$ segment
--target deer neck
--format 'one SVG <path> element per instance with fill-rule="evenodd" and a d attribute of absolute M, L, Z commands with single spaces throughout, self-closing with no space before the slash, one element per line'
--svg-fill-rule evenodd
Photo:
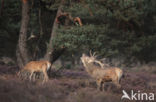
<path fill-rule="evenodd" d="M 93 63 L 89 63 L 85 62 L 84 65 L 84 66 L 86 70 L 89 74 L 92 74 L 95 69 L 95 65 Z"/>

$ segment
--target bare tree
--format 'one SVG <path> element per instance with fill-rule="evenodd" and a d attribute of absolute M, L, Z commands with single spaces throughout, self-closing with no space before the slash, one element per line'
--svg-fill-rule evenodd
<path fill-rule="evenodd" d="M 22 15 L 21 26 L 20 31 L 19 38 L 16 51 L 17 62 L 19 67 L 22 68 L 25 64 L 29 62 L 31 58 L 30 58 L 27 47 L 27 34 L 28 26 L 30 15 L 29 16 L 30 9 L 30 5 L 28 0 L 22 0 Z M 63 46 L 62 48 L 57 50 L 55 49 L 54 49 L 53 45 L 53 41 L 56 35 L 56 31 L 58 28 L 57 17 L 62 13 L 62 9 L 64 2 L 64 0 L 61 0 L 60 5 L 58 8 L 57 12 L 53 25 L 51 33 L 51 36 L 48 44 L 47 45 L 47 49 L 45 55 L 44 54 L 44 59 L 49 60 L 47 61 L 53 62 L 61 55 L 65 48 Z"/>
<path fill-rule="evenodd" d="M 27 62 L 28 64 L 29 58 L 30 60 L 28 53 L 26 41 L 27 41 L 27 33 L 29 20 L 30 16 L 29 18 L 29 13 L 30 7 L 29 9 L 29 4 L 28 0 L 22 0 L 22 15 L 21 26 L 19 36 L 19 38 L 16 51 L 17 61 L 19 67 L 22 68 Z"/>
<path fill-rule="evenodd" d="M 53 25 L 51 33 L 51 37 L 49 42 L 47 46 L 47 50 L 45 55 L 44 58 L 45 59 L 49 61 L 52 61 L 53 54 L 54 50 L 53 43 L 53 39 L 54 39 L 56 35 L 56 31 L 58 28 L 57 17 L 62 13 L 63 3 L 64 5 L 64 0 L 62 0 L 59 7 L 58 8 L 57 12 Z"/>

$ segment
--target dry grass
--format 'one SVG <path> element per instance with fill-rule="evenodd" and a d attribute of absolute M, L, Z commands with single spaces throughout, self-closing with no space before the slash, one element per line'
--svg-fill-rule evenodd
<path fill-rule="evenodd" d="M 94 80 L 88 76 L 86 72 L 85 71 L 75 70 L 58 70 L 50 72 L 50 80 L 46 83 L 43 86 L 40 79 L 34 82 L 30 82 L 27 80 L 22 80 L 20 79 L 15 75 L 19 68 L 15 67 L 0 66 L 0 102 L 120 102 L 121 95 L 122 95 L 122 89 L 128 92 L 132 89 L 135 90 L 139 90 L 143 92 L 152 92 L 156 91 L 156 75 L 143 72 L 126 72 L 125 74 L 125 78 L 121 80 L 121 84 L 123 88 L 121 89 L 117 89 L 112 83 L 107 83 L 105 87 L 107 91 L 105 92 L 101 92 L 96 89 L 96 84 Z"/>

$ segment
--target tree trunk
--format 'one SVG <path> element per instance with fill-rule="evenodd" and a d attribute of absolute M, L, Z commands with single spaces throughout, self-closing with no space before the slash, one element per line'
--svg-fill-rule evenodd
<path fill-rule="evenodd" d="M 29 59 L 30 59 L 28 55 L 27 46 L 26 42 L 27 40 L 27 32 L 28 28 L 29 16 L 29 4 L 28 0 L 22 0 L 22 14 L 21 27 L 20 29 L 19 38 L 16 51 L 17 61 L 18 64 L 21 69 L 27 62 L 28 64 Z"/>
<path fill-rule="evenodd" d="M 52 62 L 53 52 L 54 52 L 53 43 L 53 39 L 54 39 L 56 35 L 56 31 L 58 28 L 57 17 L 63 12 L 61 10 L 63 6 L 64 0 L 62 0 L 58 9 L 57 12 L 53 25 L 51 33 L 51 37 L 49 42 L 47 46 L 47 50 L 45 55 L 44 58 L 45 59 L 51 62 Z"/>
<path fill-rule="evenodd" d="M 33 55 L 33 59 L 37 59 L 38 56 L 37 55 L 39 51 L 39 45 L 43 36 L 43 32 L 44 34 L 43 30 L 42 17 L 42 12 L 41 5 L 40 5 L 38 14 L 39 16 L 38 17 L 39 21 L 40 35 L 35 48 L 34 51 Z"/>
<path fill-rule="evenodd" d="M 2 16 L 4 4 L 4 0 L 1 0 L 1 5 L 0 12 L 0 16 Z"/>

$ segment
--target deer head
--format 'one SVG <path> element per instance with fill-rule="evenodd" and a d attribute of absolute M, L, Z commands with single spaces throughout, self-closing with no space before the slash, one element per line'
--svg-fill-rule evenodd
<path fill-rule="evenodd" d="M 100 65 L 102 69 L 103 68 L 105 67 L 103 66 L 107 66 L 107 67 L 110 65 L 102 63 L 101 61 L 102 60 L 105 60 L 105 58 L 101 59 L 101 60 L 97 60 L 97 56 L 95 51 L 92 55 L 91 49 L 90 51 L 90 56 L 88 56 L 84 54 L 83 53 L 81 59 L 84 64 L 84 62 L 87 63 L 85 62 L 90 63 L 94 63 L 94 62 Z"/>
<path fill-rule="evenodd" d="M 87 56 L 86 54 L 82 54 L 82 55 L 81 59 L 83 63 L 87 63 L 85 62 L 90 63 L 91 63 L 95 61 L 95 57 L 92 56 L 92 57 Z"/>

